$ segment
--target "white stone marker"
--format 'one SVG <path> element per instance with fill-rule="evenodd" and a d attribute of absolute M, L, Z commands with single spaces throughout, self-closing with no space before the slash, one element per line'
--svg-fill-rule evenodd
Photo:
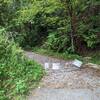
<path fill-rule="evenodd" d="M 44 65 L 46 70 L 47 69 L 49 68 L 49 63 L 46 62 Z"/>
<path fill-rule="evenodd" d="M 52 69 L 57 70 L 60 68 L 60 63 L 53 63 L 52 65 Z"/>
<path fill-rule="evenodd" d="M 73 65 L 80 68 L 83 63 L 81 63 L 83 62 L 76 59 L 72 62 L 72 66 Z"/>

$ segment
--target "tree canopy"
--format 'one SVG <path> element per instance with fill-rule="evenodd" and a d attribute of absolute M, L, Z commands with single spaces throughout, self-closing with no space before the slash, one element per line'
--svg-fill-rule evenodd
<path fill-rule="evenodd" d="M 70 50 L 73 52 L 79 51 L 80 53 L 80 49 L 89 48 L 96 48 L 100 43 L 100 27 L 99 29 L 100 21 L 100 11 L 99 0 L 84 0 L 86 1 L 80 0 L 20 0 L 1 0 L 0 3 L 0 25 L 6 28 L 7 30 L 17 43 L 19 43 L 23 48 L 27 45 L 32 46 L 40 45 L 53 50 L 62 51 Z"/>

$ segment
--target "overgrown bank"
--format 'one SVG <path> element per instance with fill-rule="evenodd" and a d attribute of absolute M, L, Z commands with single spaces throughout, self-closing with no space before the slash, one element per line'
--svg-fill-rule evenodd
<path fill-rule="evenodd" d="M 91 52 L 88 52 L 84 55 L 83 56 L 78 54 L 74 54 L 76 53 L 72 54 L 71 52 L 71 54 L 67 52 L 62 52 L 62 53 L 51 51 L 53 50 L 44 49 L 40 47 L 35 47 L 31 50 L 34 52 L 45 55 L 55 57 L 61 59 L 68 60 L 72 60 L 77 59 L 83 61 L 85 63 L 90 63 L 99 64 L 100 66 L 100 60 L 99 62 L 100 56 L 100 51 L 96 50 L 98 51 Z"/>
<path fill-rule="evenodd" d="M 23 52 L 19 46 L 12 41 L 9 41 L 7 36 L 5 36 L 5 32 L 7 32 L 3 29 L 0 29 L 0 100 L 18 100 L 16 99 L 21 100 L 18 98 L 28 92 L 29 89 L 32 84 L 33 86 L 39 82 L 43 75 L 43 70 L 41 66 L 34 61 L 32 61 L 28 59 L 25 57 Z"/>

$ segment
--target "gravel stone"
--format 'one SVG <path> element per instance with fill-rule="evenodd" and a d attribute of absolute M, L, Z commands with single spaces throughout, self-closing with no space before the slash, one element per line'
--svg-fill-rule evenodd
<path fill-rule="evenodd" d="M 67 61 L 50 57 L 41 55 L 35 53 L 29 52 L 25 52 L 25 54 L 27 57 L 36 61 L 42 65 L 44 68 L 44 64 L 49 62 L 50 66 L 47 70 L 46 69 L 47 75 L 44 76 L 40 84 L 41 89 L 32 90 L 27 100 L 100 100 L 100 70 L 94 69 L 90 67 L 86 67 L 78 68 L 74 66 L 71 65 L 72 61 Z M 60 63 L 60 68 L 57 70 L 53 70 L 52 67 L 52 63 Z M 32 94 L 35 94 L 39 96 L 35 96 Z"/>

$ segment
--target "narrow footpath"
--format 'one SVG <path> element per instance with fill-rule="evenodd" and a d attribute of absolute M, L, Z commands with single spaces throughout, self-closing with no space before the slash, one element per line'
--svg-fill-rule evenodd
<path fill-rule="evenodd" d="M 46 56 L 45 56 L 31 52 L 25 52 L 25 54 L 27 57 L 36 61 L 40 64 L 45 68 L 45 63 L 47 63 L 49 64 L 49 68 L 47 69 L 46 70 L 47 73 L 42 80 L 40 84 L 39 88 L 33 89 L 35 90 L 30 91 L 30 95 L 27 98 L 27 100 L 100 100 L 100 71 L 95 69 L 85 67 L 81 68 L 81 69 L 70 65 L 72 61 L 67 61 L 50 57 Z M 54 69 L 52 68 L 52 64 L 54 64 L 55 63 L 59 63 L 59 69 Z"/>

